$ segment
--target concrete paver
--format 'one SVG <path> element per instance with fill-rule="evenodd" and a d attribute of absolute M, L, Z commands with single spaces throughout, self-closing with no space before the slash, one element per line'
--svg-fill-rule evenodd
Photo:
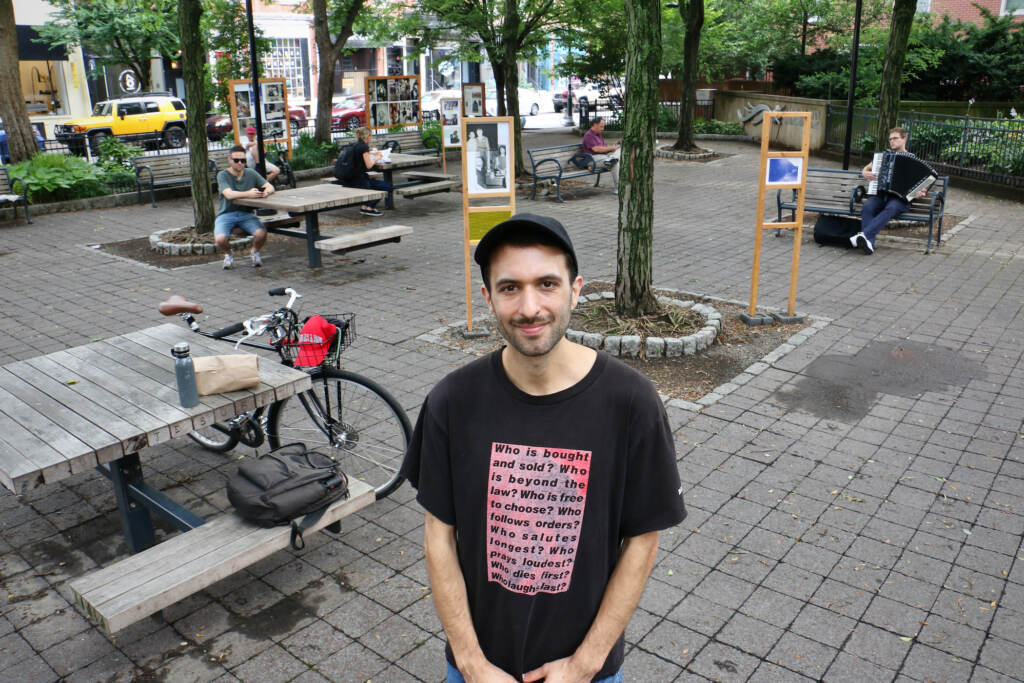
<path fill-rule="evenodd" d="M 661 536 L 657 565 L 627 633 L 626 680 L 1024 680 L 1024 560 L 1024 428 L 1024 220 L 1021 205 L 952 187 L 946 210 L 965 219 L 959 231 L 928 257 L 918 245 L 881 241 L 874 257 L 803 243 L 797 308 L 832 322 L 700 413 L 669 406 L 690 517 Z M 99 474 L 83 473 L 21 496 L 0 494 L 0 661 L 9 680 L 442 681 L 443 631 L 430 602 L 422 545 L 422 513 L 409 486 L 346 521 L 340 536 L 318 534 L 301 553 L 281 552 L 115 635 L 104 635 L 70 604 L 68 581 L 127 553 L 110 489 Z M 35 217 L 34 224 L 0 222 L 0 365 L 158 323 L 155 305 L 173 291 L 205 304 L 204 325 L 226 324 L 269 308 L 268 287 L 290 284 L 304 294 L 305 311 L 355 311 L 359 336 L 344 364 L 383 383 L 414 417 L 430 387 L 469 356 L 417 340 L 418 335 L 464 318 L 460 202 L 458 194 L 407 200 L 378 223 L 412 224 L 416 232 L 402 242 L 327 260 L 321 271 L 267 249 L 264 268 L 222 271 L 218 262 L 167 271 L 111 257 L 87 245 L 140 237 L 155 229 L 190 223 L 188 200 Z M 655 162 L 655 285 L 745 302 L 749 296 L 758 146 L 716 141 L 710 145 L 729 156 L 710 163 Z M 566 204 L 518 199 L 517 207 L 558 217 L 574 237 L 585 279 L 615 279 L 617 199 L 605 189 L 570 192 Z M 143 451 L 149 482 L 209 512 L 227 508 L 222 484 L 234 458 L 205 452 L 185 439 Z M 765 236 L 759 302 L 780 307 L 786 303 L 792 237 Z M 571 140 L 564 134 L 529 133 L 524 142 L 535 147 Z"/>

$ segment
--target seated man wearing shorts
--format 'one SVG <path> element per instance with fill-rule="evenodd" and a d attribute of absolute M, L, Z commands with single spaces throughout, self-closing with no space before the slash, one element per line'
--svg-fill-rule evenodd
<path fill-rule="evenodd" d="M 229 168 L 218 173 L 217 181 L 221 196 L 219 208 L 215 221 L 215 242 L 219 250 L 226 254 L 223 265 L 223 269 L 229 269 L 235 264 L 230 248 L 230 236 L 233 228 L 239 228 L 254 237 L 251 257 L 253 267 L 262 267 L 260 251 L 266 240 L 267 232 L 254 214 L 254 208 L 235 204 L 232 200 L 244 198 L 264 198 L 274 193 L 273 185 L 267 181 L 255 171 L 246 167 L 245 149 L 237 144 L 231 150 L 229 156 Z"/>

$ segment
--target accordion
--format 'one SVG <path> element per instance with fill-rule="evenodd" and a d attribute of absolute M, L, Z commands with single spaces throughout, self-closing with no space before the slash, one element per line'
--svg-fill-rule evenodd
<path fill-rule="evenodd" d="M 911 155 L 887 151 L 874 154 L 871 171 L 877 175 L 877 179 L 870 182 L 867 192 L 868 195 L 875 195 L 879 192 L 896 196 L 910 202 L 920 190 L 928 188 L 937 178 L 936 173 L 930 166 Z"/>

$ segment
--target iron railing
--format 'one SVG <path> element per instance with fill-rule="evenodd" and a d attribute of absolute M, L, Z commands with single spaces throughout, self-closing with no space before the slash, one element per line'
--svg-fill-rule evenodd
<path fill-rule="evenodd" d="M 975 179 L 1016 187 L 1024 187 L 1024 119 L 986 118 L 925 113 L 911 111 L 899 113 L 898 124 L 908 130 L 908 149 L 943 174 Z M 883 149 L 887 146 L 874 140 L 878 116 L 876 111 L 854 108 L 851 147 L 856 152 L 869 153 Z M 842 148 L 845 139 L 847 107 L 828 105 L 826 112 L 826 145 Z"/>

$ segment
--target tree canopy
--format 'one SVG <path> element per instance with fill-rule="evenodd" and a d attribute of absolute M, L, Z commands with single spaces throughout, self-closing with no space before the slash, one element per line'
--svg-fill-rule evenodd
<path fill-rule="evenodd" d="M 86 47 L 97 55 L 97 63 L 106 66 L 125 65 L 131 67 L 139 77 L 143 91 L 150 89 L 152 82 L 152 59 L 155 55 L 170 56 L 178 51 L 177 14 L 178 3 L 174 0 L 149 0 L 145 3 L 134 0 L 92 0 L 88 2 L 77 2 L 73 0 L 48 0 L 55 10 L 50 21 L 40 27 L 40 35 L 52 45 L 79 46 Z"/>

